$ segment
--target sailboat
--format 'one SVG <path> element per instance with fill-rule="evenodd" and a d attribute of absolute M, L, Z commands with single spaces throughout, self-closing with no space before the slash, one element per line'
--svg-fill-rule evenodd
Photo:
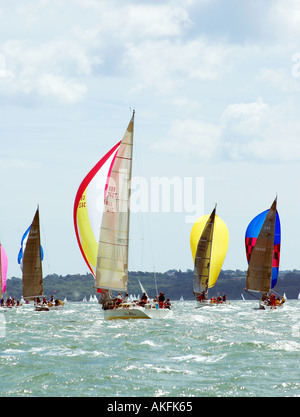
<path fill-rule="evenodd" d="M 40 241 L 39 207 L 37 209 L 33 221 L 22 237 L 20 250 L 18 256 L 18 262 L 20 265 L 22 272 L 22 281 L 23 297 L 24 301 L 35 300 L 35 310 L 50 310 L 47 306 L 37 303 L 36 300 L 44 296 L 43 289 L 42 262 L 43 256 L 43 252 Z"/>
<path fill-rule="evenodd" d="M 3 296 L 6 290 L 7 268 L 8 270 L 8 259 L 4 249 L 1 243 L 0 244 L 0 300 L 4 299 L 3 298 Z"/>
<path fill-rule="evenodd" d="M 270 208 L 256 216 L 249 224 L 247 228 L 245 237 L 246 253 L 248 265 L 245 290 L 257 299 L 256 294 L 258 295 L 259 307 L 261 309 L 271 308 L 283 305 L 283 300 L 280 295 L 281 301 L 276 305 L 274 289 L 276 285 L 279 271 L 280 249 L 281 234 L 280 221 L 277 209 L 277 195 Z"/>
<path fill-rule="evenodd" d="M 190 238 L 191 249 L 194 262 L 193 287 L 193 293 L 197 301 L 197 307 L 202 307 L 206 305 L 223 304 L 223 298 L 220 300 L 213 298 L 208 300 L 208 289 L 213 287 L 216 283 L 227 252 L 229 241 L 229 235 L 227 226 L 221 218 L 216 215 L 216 206 L 210 215 L 205 215 L 198 218 L 192 228 Z"/>
<path fill-rule="evenodd" d="M 76 237 L 82 255 L 95 279 L 95 286 L 101 295 L 99 301 L 102 305 L 105 319 L 150 319 L 155 316 L 164 317 L 170 314 L 170 310 L 166 309 L 157 310 L 149 303 L 143 307 L 133 302 L 120 303 L 118 307 L 115 307 L 111 291 L 127 292 L 128 272 L 129 227 L 130 215 L 129 205 L 130 195 L 130 187 L 132 168 L 132 156 L 134 121 L 134 111 L 122 140 L 117 143 L 94 167 L 83 180 L 76 194 L 73 217 Z"/>
<path fill-rule="evenodd" d="M 35 215 L 31 224 L 24 234 L 21 241 L 21 247 L 18 256 L 18 262 L 20 265 L 22 272 L 22 293 L 24 301 L 34 300 L 34 307 L 36 311 L 48 311 L 53 308 L 54 309 L 62 308 L 62 304 L 58 306 L 54 306 L 52 303 L 44 304 L 43 303 L 36 301 L 44 297 L 43 284 L 42 264 L 43 256 L 43 249 L 41 245 L 40 238 L 39 208 L 37 208 Z"/>

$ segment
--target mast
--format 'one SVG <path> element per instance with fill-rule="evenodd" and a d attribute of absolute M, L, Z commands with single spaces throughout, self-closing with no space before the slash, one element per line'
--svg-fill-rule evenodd
<path fill-rule="evenodd" d="M 40 235 L 39 212 L 39 208 L 37 208 L 33 221 L 31 225 L 25 250 L 23 256 L 22 263 L 23 269 L 22 267 L 23 275 L 22 273 L 23 291 L 23 297 L 28 300 L 43 296 L 43 285 L 42 268 Z"/>
<path fill-rule="evenodd" d="M 132 150 L 133 146 L 134 114 L 134 110 L 132 117 L 113 161 L 107 177 L 103 211 L 98 250 L 96 273 L 96 287 L 106 290 L 127 291 L 128 267 L 129 230 L 130 214 L 129 204 L 130 198 L 130 187 L 132 172 Z"/>
<path fill-rule="evenodd" d="M 267 293 L 271 290 L 272 270 L 274 246 L 274 240 L 276 216 L 277 196 L 268 211 L 251 253 L 247 272 L 246 285 L 246 290 L 263 293 Z"/>
<path fill-rule="evenodd" d="M 195 257 L 194 269 L 193 292 L 195 296 L 200 295 L 204 290 L 207 295 L 208 291 L 208 284 L 209 280 L 211 263 L 212 245 L 214 228 L 216 207 L 215 207 L 206 223 L 206 224 L 198 242 L 197 249 Z"/>

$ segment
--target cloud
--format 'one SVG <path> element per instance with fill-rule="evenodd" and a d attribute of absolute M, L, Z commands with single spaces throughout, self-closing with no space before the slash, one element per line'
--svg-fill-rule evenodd
<path fill-rule="evenodd" d="M 86 86 L 77 82 L 73 80 L 65 80 L 63 77 L 55 76 L 52 74 L 46 74 L 38 78 L 37 87 L 37 92 L 42 96 L 49 97 L 55 97 L 59 99 L 64 102 L 71 103 L 75 103 L 79 101 L 83 98 L 87 91 Z"/>
<path fill-rule="evenodd" d="M 6 37 L 0 45 L 0 74 L 2 78 L 14 77 L 15 83 L 0 84 L 1 91 L 13 95 L 21 94 L 57 97 L 58 101 L 77 102 L 83 99 L 88 88 L 83 79 L 98 77 L 100 69 L 103 74 L 120 76 L 135 64 L 129 56 L 128 66 L 121 66 L 119 62 L 124 62 L 123 57 L 134 51 L 138 63 L 146 39 L 154 40 L 180 36 L 191 24 L 187 10 L 183 7 L 172 4 L 161 5 L 149 4 L 144 5 L 127 3 L 95 1 L 76 1 L 76 7 L 56 1 L 41 0 L 25 6 L 19 1 L 15 6 L 14 13 L 9 9 L 2 8 L 2 14 L 7 17 L 3 23 L 6 29 Z M 11 35 L 9 22 L 13 22 L 16 29 Z M 154 43 L 146 52 L 150 53 L 158 45 Z M 19 33 L 19 26 L 27 29 Z"/>
<path fill-rule="evenodd" d="M 265 103 L 260 96 L 255 103 L 238 103 L 227 107 L 221 116 L 221 120 L 223 127 L 222 139 L 223 139 L 225 155 L 231 160 L 253 160 L 270 162 L 277 161 L 284 162 L 300 160 L 300 144 L 298 140 L 300 125 L 292 104 L 284 103 L 281 105 L 272 105 Z"/>
<path fill-rule="evenodd" d="M 200 158 L 205 161 L 238 161 L 275 162 L 287 162 L 300 161 L 300 144 L 298 140 L 300 128 L 300 122 L 293 108 L 293 104 L 284 103 L 280 106 L 272 106 L 259 97 L 255 102 L 245 103 L 238 103 L 227 106 L 215 124 L 193 119 L 178 119 L 174 121 L 166 137 L 159 145 L 155 145 L 155 148 L 165 152 L 178 154 L 191 158 Z"/>
<path fill-rule="evenodd" d="M 73 41 L 70 42 L 61 40 L 34 45 L 25 40 L 11 40 L 4 43 L 1 48 L 2 54 L 5 58 L 5 70 L 6 72 L 0 81 L 0 89 L 7 94 L 13 94 L 17 96 L 18 93 L 29 95 L 40 95 L 44 97 L 55 97 L 60 101 L 68 103 L 72 103 L 80 101 L 85 95 L 87 91 L 87 87 L 81 82 L 74 80 L 77 74 L 89 74 L 91 70 L 89 60 L 82 48 L 76 46 Z M 8 74 L 12 80 L 7 79 Z"/>
<path fill-rule="evenodd" d="M 192 81 L 215 80 L 227 71 L 229 66 L 224 64 L 229 52 L 229 48 L 222 43 L 216 43 L 208 41 L 203 38 L 199 38 L 185 42 L 165 40 L 135 44 L 129 44 L 123 61 L 123 65 L 131 68 L 140 88 L 145 87 L 153 86 L 157 88 L 157 92 L 167 92 L 176 87 L 183 86 L 187 80 Z"/>
<path fill-rule="evenodd" d="M 195 156 L 205 159 L 212 159 L 217 152 L 220 144 L 221 135 L 222 131 L 220 126 L 216 126 L 205 122 L 191 119 L 186 119 L 184 120 L 175 120 L 172 124 L 167 136 L 160 144 L 156 144 L 154 148 L 170 153 L 175 153 L 186 157 L 192 154 Z"/>
<path fill-rule="evenodd" d="M 261 68 L 259 75 L 255 78 L 255 82 L 259 83 L 281 92 L 284 93 L 300 92 L 300 82 L 295 78 L 298 78 L 297 69 L 299 66 L 296 61 L 295 65 L 291 64 L 290 68 L 287 69 L 283 68 Z"/>
<path fill-rule="evenodd" d="M 276 25 L 276 29 L 275 33 L 279 34 L 285 38 L 288 37 L 296 42 L 297 42 L 297 36 L 295 39 L 294 37 L 300 34 L 300 5 L 298 0 L 276 0 L 271 3 L 270 16 L 272 23 Z"/>
<path fill-rule="evenodd" d="M 127 41 L 136 39 L 137 43 L 141 39 L 149 38 L 154 39 L 165 37 L 181 35 L 184 29 L 191 26 L 191 22 L 186 9 L 186 5 L 183 1 L 183 6 L 178 5 L 178 1 L 175 5 L 171 3 L 167 4 L 143 4 L 131 2 L 100 1 L 88 0 L 80 3 L 80 6 L 85 9 L 97 14 L 98 22 L 101 32 L 106 34 L 111 39 L 121 39 Z"/>

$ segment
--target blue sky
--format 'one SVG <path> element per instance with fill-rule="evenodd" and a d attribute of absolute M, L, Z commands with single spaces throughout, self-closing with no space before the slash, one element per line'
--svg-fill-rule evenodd
<path fill-rule="evenodd" d="M 9 259 L 8 276 L 22 276 L 16 261 L 22 235 L 30 223 L 39 203 L 42 228 L 42 238 L 45 254 L 44 273 L 73 274 L 88 271 L 79 251 L 74 232 L 72 214 L 75 195 L 82 179 L 101 157 L 122 137 L 131 115 L 132 107 L 136 110 L 133 176 L 142 176 L 150 184 L 153 177 L 183 180 L 204 178 L 203 204 L 205 213 L 210 213 L 217 202 L 217 213 L 228 225 L 230 241 L 223 269 L 247 269 L 243 235 L 253 216 L 269 207 L 277 193 L 282 229 L 281 269 L 300 269 L 300 261 L 297 255 L 300 221 L 296 211 L 299 205 L 300 115 L 300 6 L 297 0 L 188 0 L 166 1 L 89 0 L 59 1 L 37 0 L 29 2 L 3 0 L 0 5 L 0 176 L 2 195 L 0 203 L 0 237 Z M 171 212 L 137 213 L 132 215 L 129 269 L 165 271 L 173 268 L 185 270 L 193 267 L 189 243 L 191 224 L 186 222 L 187 213 L 174 211 L 171 200 Z M 195 200 L 197 191 L 194 187 L 191 197 Z"/>

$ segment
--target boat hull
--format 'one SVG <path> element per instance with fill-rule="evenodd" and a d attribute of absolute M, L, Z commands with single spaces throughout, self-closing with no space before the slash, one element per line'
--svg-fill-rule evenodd
<path fill-rule="evenodd" d="M 226 302 L 222 302 L 218 303 L 214 302 L 211 302 L 211 300 L 206 300 L 202 301 L 197 301 L 197 303 L 196 308 L 200 308 L 208 306 L 225 306 L 227 305 Z"/>
<path fill-rule="evenodd" d="M 146 308 L 138 306 L 134 306 L 130 307 L 116 307 L 118 308 L 104 310 L 104 320 L 127 319 L 147 319 L 164 318 L 171 317 L 173 314 L 172 310 L 163 308 L 155 309 L 157 308 Z"/>
<path fill-rule="evenodd" d="M 264 301 L 259 300 L 259 308 L 260 310 L 281 309 L 284 307 L 284 304 L 277 304 L 276 306 L 272 306 L 263 302 Z"/>
<path fill-rule="evenodd" d="M 41 305 L 37 304 L 34 307 L 35 311 L 48 311 L 61 310 L 65 307 L 64 306 L 63 304 L 58 305 L 54 305 L 50 306 L 43 304 L 45 305 Z"/>
<path fill-rule="evenodd" d="M 151 319 L 150 315 L 145 314 L 143 310 L 139 308 L 124 308 L 120 307 L 122 308 L 116 308 L 112 309 L 104 310 L 104 318 L 105 320 L 126 319 Z"/>
<path fill-rule="evenodd" d="M 35 305 L 34 308 L 35 311 L 48 311 L 50 310 L 48 306 L 46 305 Z"/>

